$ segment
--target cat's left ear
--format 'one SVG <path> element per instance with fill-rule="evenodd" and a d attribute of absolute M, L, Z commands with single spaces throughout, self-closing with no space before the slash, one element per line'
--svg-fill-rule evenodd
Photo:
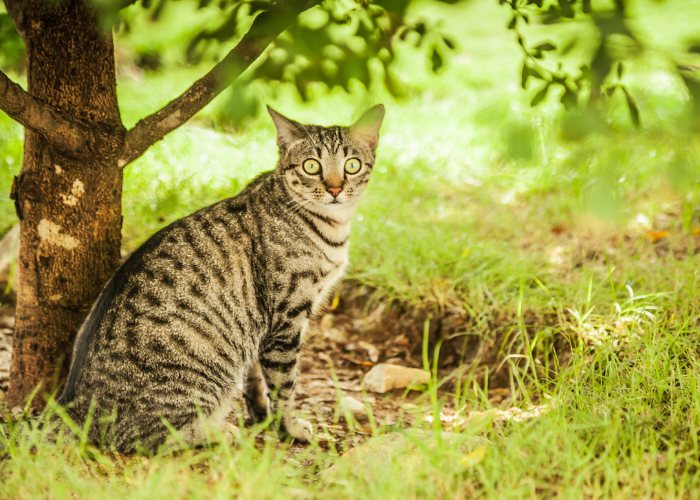
<path fill-rule="evenodd" d="M 274 123 L 277 130 L 277 141 L 279 146 L 284 146 L 304 137 L 305 132 L 301 124 L 286 117 L 276 111 L 269 106 L 266 107 Z"/>
<path fill-rule="evenodd" d="M 377 144 L 379 131 L 385 114 L 385 109 L 383 105 L 379 104 L 366 111 L 353 125 L 349 127 L 350 134 L 363 140 L 367 141 L 371 148 L 374 150 Z"/>

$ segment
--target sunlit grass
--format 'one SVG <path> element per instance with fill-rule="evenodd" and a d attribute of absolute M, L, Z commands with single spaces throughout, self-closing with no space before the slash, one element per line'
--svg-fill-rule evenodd
<path fill-rule="evenodd" d="M 536 109 L 529 108 L 530 93 L 518 88 L 520 56 L 511 33 L 506 30 L 507 14 L 493 3 L 475 2 L 463 6 L 421 7 L 458 38 L 459 50 L 444 72 L 434 78 L 417 70 L 409 55 L 400 74 L 409 98 L 397 101 L 376 88 L 367 96 L 320 92 L 313 103 L 302 103 L 284 89 L 255 89 L 266 102 L 300 121 L 349 124 L 367 105 L 384 101 L 387 111 L 374 175 L 354 223 L 349 278 L 376 288 L 379 298 L 430 307 L 455 308 L 477 319 L 467 333 L 501 343 L 512 391 L 510 406 L 545 405 L 549 410 L 525 421 L 494 419 L 483 382 L 469 374 L 456 394 L 441 394 L 466 421 L 453 446 L 424 434 L 414 461 L 381 459 L 370 474 L 342 464 L 336 477 L 320 475 L 338 456 L 314 444 L 300 457 L 270 442 L 264 446 L 247 430 L 240 445 L 145 459 L 96 454 L 88 459 L 76 444 L 51 444 L 36 424 L 19 424 L 0 435 L 0 478 L 7 496 L 139 496 L 344 497 L 399 498 L 485 495 L 500 498 L 558 494 L 568 497 L 667 497 L 692 495 L 698 489 L 700 402 L 697 384 L 698 365 L 700 206 L 700 136 L 687 122 L 688 99 L 681 87 L 655 58 L 631 63 L 625 73 L 642 111 L 643 130 L 634 130 L 623 102 L 613 102 L 598 115 L 564 112 L 554 100 Z M 124 193 L 124 247 L 131 252 L 160 227 L 220 198 L 234 195 L 256 174 L 275 166 L 274 126 L 263 112 L 234 131 L 218 121 L 225 108 L 237 104 L 224 94 L 191 123 L 165 138 L 126 170 Z M 177 57 L 170 52 L 162 73 L 123 74 L 118 88 L 125 122 L 130 125 L 181 91 L 204 67 L 167 69 Z M 7 193 L 21 158 L 21 131 L 5 117 L 0 120 L 0 188 Z M 639 3 L 654 14 L 649 37 L 665 34 L 672 45 L 695 28 L 690 15 L 680 16 L 668 5 Z M 568 341 L 568 365 L 556 371 L 542 368 L 551 360 L 555 339 Z M 0 232 L 14 221 L 12 201 L 0 197 Z M 133 51 L 152 42 L 146 37 L 131 42 Z M 406 463 L 419 465 L 407 474 Z"/>
<path fill-rule="evenodd" d="M 468 496 L 480 494 L 493 498 L 518 498 L 535 495 L 552 495 L 596 497 L 682 497 L 698 488 L 700 403 L 696 377 L 700 364 L 695 327 L 700 316 L 690 297 L 698 283 L 691 276 L 683 286 L 666 297 L 639 297 L 636 309 L 621 299 L 623 311 L 632 316 L 655 305 L 676 304 L 677 314 L 662 313 L 651 319 L 614 325 L 603 325 L 604 316 L 587 316 L 582 323 L 592 327 L 606 326 L 618 334 L 593 346 L 580 338 L 574 341 L 574 357 L 555 385 L 545 390 L 539 410 L 533 412 L 525 394 L 520 405 L 526 412 L 495 412 L 478 386 L 467 380 L 456 408 L 462 419 L 450 433 L 433 433 L 429 424 L 419 424 L 402 437 L 375 437 L 391 433 L 394 429 L 378 427 L 374 439 L 378 446 L 362 457 L 340 460 L 332 472 L 326 469 L 338 460 L 338 454 L 313 443 L 301 451 L 289 452 L 286 445 L 276 445 L 274 433 L 245 428 L 239 444 L 149 457 L 121 457 L 83 447 L 71 436 L 53 435 L 36 421 L 14 423 L 0 431 L 0 448 L 3 460 L 0 472 L 5 494 L 11 497 L 57 496 L 146 497 L 215 495 L 266 498 L 295 496 L 373 498 Z M 526 366 L 514 369 L 514 379 L 526 382 L 529 376 Z"/>

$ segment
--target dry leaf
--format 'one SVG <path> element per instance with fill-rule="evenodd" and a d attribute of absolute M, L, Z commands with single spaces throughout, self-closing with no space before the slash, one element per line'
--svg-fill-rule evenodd
<path fill-rule="evenodd" d="M 372 344 L 366 341 L 360 340 L 357 345 L 362 349 L 366 351 L 369 358 L 372 363 L 376 363 L 379 358 L 379 350 Z"/>
<path fill-rule="evenodd" d="M 370 367 L 374 366 L 374 363 L 370 361 L 360 360 L 351 356 L 343 354 L 342 355 L 341 353 L 340 358 L 350 362 L 350 363 L 365 367 Z"/>
<path fill-rule="evenodd" d="M 654 243 L 664 239 L 668 237 L 670 233 L 668 232 L 670 231 L 662 230 L 655 230 L 653 231 L 648 231 L 647 233 L 647 237 Z"/>
<path fill-rule="evenodd" d="M 402 334 L 393 339 L 393 343 L 397 346 L 404 347 L 409 345 L 409 341 L 408 337 L 404 334 Z"/>
<path fill-rule="evenodd" d="M 334 310 L 338 307 L 340 300 L 340 291 L 336 292 L 330 305 L 330 309 L 333 310 Z"/>
<path fill-rule="evenodd" d="M 550 229 L 552 234 L 556 235 L 560 235 L 564 233 L 566 231 L 566 227 L 562 224 L 558 223 L 553 225 Z"/>

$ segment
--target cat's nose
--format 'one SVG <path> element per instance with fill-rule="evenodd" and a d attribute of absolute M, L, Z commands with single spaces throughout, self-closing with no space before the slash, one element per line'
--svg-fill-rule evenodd
<path fill-rule="evenodd" d="M 328 187 L 327 190 L 334 198 L 336 197 L 342 192 L 343 188 L 341 187 Z"/>

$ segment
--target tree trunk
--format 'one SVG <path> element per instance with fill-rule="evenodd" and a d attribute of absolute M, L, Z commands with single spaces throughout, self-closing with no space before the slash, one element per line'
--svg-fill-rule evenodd
<path fill-rule="evenodd" d="M 22 3 L 24 34 L 28 63 L 28 89 L 31 94 L 90 127 L 101 139 L 91 145 L 90 155 L 78 159 L 62 152 L 37 133 L 26 130 L 22 171 L 12 187 L 21 229 L 16 324 L 8 401 L 10 407 L 21 404 L 40 383 L 42 392 L 53 391 L 66 374 L 73 340 L 80 325 L 101 289 L 118 266 L 121 235 L 121 207 L 122 173 L 116 161 L 124 136 L 117 103 L 112 35 L 101 30 L 84 0 L 31 0 Z M 43 397 L 36 397 L 33 404 L 35 408 L 43 406 Z"/>

